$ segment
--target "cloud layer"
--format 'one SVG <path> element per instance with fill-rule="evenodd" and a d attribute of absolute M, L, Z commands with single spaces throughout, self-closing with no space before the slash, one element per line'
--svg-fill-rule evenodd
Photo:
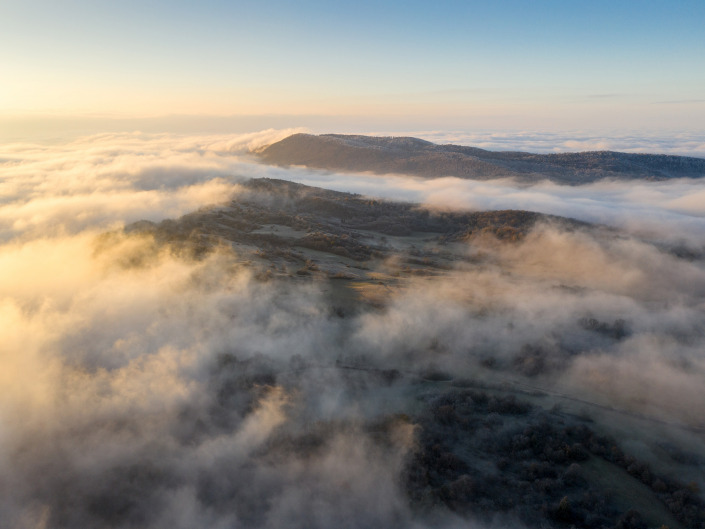
<path fill-rule="evenodd" d="M 548 182 L 527 186 L 515 183 L 511 179 L 484 181 L 465 180 L 453 177 L 422 179 L 399 175 L 342 175 L 317 171 L 292 170 L 287 178 L 304 184 L 381 197 L 391 200 L 402 200 L 421 203 L 431 207 L 470 210 L 487 210 L 518 209 L 541 212 L 616 227 L 641 236 L 674 241 L 681 240 L 699 246 L 705 245 L 705 200 L 705 181 L 694 179 L 680 179 L 662 182 L 605 181 L 582 186 L 563 186 Z"/>
<path fill-rule="evenodd" d="M 143 219 L 156 220 L 168 217 L 176 217 L 205 205 L 225 200 L 233 193 L 236 182 L 242 179 L 239 169 L 243 164 L 236 155 L 246 153 L 260 145 L 270 143 L 296 131 L 272 131 L 234 136 L 176 137 L 168 135 L 122 134 L 102 134 L 59 145 L 13 144 L 6 146 L 0 164 L 0 239 L 7 240 L 17 237 L 39 237 L 63 232 L 72 233 L 88 228 L 109 226 Z"/>
<path fill-rule="evenodd" d="M 647 233 L 659 242 L 686 239 L 693 248 L 705 243 L 703 185 L 695 181 L 631 184 L 608 182 L 573 189 L 544 183 L 527 189 L 508 182 L 424 181 L 397 176 L 357 176 L 258 166 L 246 153 L 289 132 L 269 131 L 252 135 L 178 138 L 172 136 L 102 135 L 63 146 L 14 145 L 6 150 L 0 169 L 0 321 L 4 345 L 0 353 L 0 488 L 0 517 L 11 527 L 387 527 L 460 526 L 450 513 L 433 522 L 416 518 L 399 482 L 406 455 L 414 450 L 415 426 L 407 420 L 388 418 L 408 408 L 408 387 L 371 383 L 365 374 L 335 368 L 342 362 L 419 373 L 433 369 L 499 381 L 520 378 L 549 391 L 688 427 L 700 427 L 705 406 L 704 261 L 697 255 L 685 260 L 635 235 Z M 467 260 L 442 278 L 410 280 L 388 296 L 385 308 L 343 320 L 330 315 L 322 283 L 302 281 L 260 281 L 232 250 L 223 248 L 198 261 L 174 253 L 145 236 L 127 235 L 114 228 L 136 220 L 169 218 L 230 198 L 244 177 L 270 176 L 390 198 L 420 201 L 437 208 L 520 208 L 567 215 L 629 228 L 630 233 L 565 231 L 544 225 L 515 246 L 479 240 L 467 246 Z M 664 439 L 680 439 L 687 434 L 677 428 L 663 432 Z"/>
<path fill-rule="evenodd" d="M 654 153 L 701 157 L 705 157 L 705 135 L 701 130 L 675 132 L 668 134 L 656 133 L 609 131 L 599 133 L 582 131 L 562 132 L 527 131 L 459 131 L 455 132 L 439 131 L 423 131 L 404 133 L 407 135 L 426 139 L 435 143 L 450 143 L 472 146 L 490 150 L 550 153 L 606 150 L 636 153 Z M 386 135 L 400 135 L 397 133 L 383 134 Z"/>

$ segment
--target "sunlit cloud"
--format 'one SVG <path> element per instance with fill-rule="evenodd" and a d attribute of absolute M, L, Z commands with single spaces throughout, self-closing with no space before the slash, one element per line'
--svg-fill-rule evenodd
<path fill-rule="evenodd" d="M 4 157 L 0 163 L 0 239 L 7 240 L 17 236 L 45 236 L 52 233 L 74 232 L 89 228 L 114 226 L 143 219 L 156 220 L 180 216 L 201 206 L 225 201 L 236 191 L 238 182 L 247 176 L 242 173 L 253 163 L 238 156 L 291 134 L 292 130 L 278 131 L 270 130 L 252 134 L 198 137 L 176 137 L 169 135 L 119 134 L 100 134 L 61 145 L 9 144 L 4 150 Z"/>
<path fill-rule="evenodd" d="M 517 183 L 509 179 L 479 181 L 448 177 L 433 179 L 424 179 L 399 175 L 342 175 L 320 171 L 292 170 L 287 178 L 306 184 L 390 199 L 423 203 L 431 207 L 483 210 L 520 209 L 558 215 L 620 228 L 649 237 L 661 237 L 672 240 L 682 239 L 705 245 L 705 202 L 697 200 L 705 191 L 705 182 L 701 179 L 681 179 L 662 182 L 624 181 L 604 181 L 581 186 L 564 186 L 546 181 L 530 186 Z"/>
<path fill-rule="evenodd" d="M 0 516 L 12 527 L 83 527 L 101 525 L 146 527 L 332 527 L 460 527 L 468 522 L 443 511 L 431 522 L 417 517 L 400 482 L 409 456 L 416 448 L 418 426 L 395 412 L 410 398 L 418 408 L 430 389 L 424 385 L 376 387 L 362 372 L 339 370 L 341 363 L 362 359 L 372 368 L 416 375 L 433 369 L 505 384 L 521 377 L 551 395 L 566 395 L 593 410 L 605 405 L 670 425 L 663 439 L 681 438 L 689 428 L 701 427 L 705 400 L 705 336 L 702 331 L 705 270 L 701 256 L 685 260 L 643 238 L 648 232 L 661 242 L 688 236 L 691 243 L 703 243 L 702 184 L 694 180 L 631 183 L 607 182 L 572 188 L 545 183 L 525 187 L 510 180 L 479 182 L 448 178 L 427 181 L 400 175 L 354 175 L 260 165 L 249 152 L 287 134 L 286 130 L 254 134 L 199 137 L 132 134 L 95 136 L 64 145 L 13 145 L 0 166 L 0 325 L 4 343 L 0 353 L 0 471 L 6 488 L 0 500 Z M 238 197 L 243 180 L 253 177 L 279 178 L 399 200 L 420 202 L 433 209 L 523 208 L 607 223 L 624 231 L 573 229 L 543 223 L 514 245 L 483 238 L 462 243 L 468 258 L 441 276 L 410 279 L 389 292 L 383 306 L 342 319 L 330 315 L 324 283 L 284 279 L 263 281 L 234 249 L 222 245 L 198 259 L 176 252 L 149 236 L 119 229 L 135 220 L 171 218 Z M 391 418 L 382 443 L 374 421 Z"/>
<path fill-rule="evenodd" d="M 403 135 L 418 137 L 436 143 L 446 144 L 450 143 L 471 146 L 490 150 L 547 153 L 594 151 L 606 150 L 633 153 L 657 153 L 701 157 L 705 157 L 705 134 L 698 130 L 688 131 L 660 131 L 651 133 L 609 130 L 601 132 L 579 131 L 544 131 L 503 131 L 489 130 L 465 131 L 461 130 L 453 131 L 442 130 L 438 131 L 428 131 L 421 130 L 406 132 Z M 375 133 L 382 135 L 401 135 L 398 131 Z"/>

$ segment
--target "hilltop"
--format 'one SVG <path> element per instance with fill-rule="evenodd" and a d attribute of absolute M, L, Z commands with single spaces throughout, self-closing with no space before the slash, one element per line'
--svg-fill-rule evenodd
<path fill-rule="evenodd" d="M 482 180 L 509 177 L 529 183 L 547 179 L 561 184 L 580 185 L 604 179 L 633 179 L 662 180 L 674 178 L 700 178 L 705 176 L 705 159 L 661 154 L 639 154 L 604 151 L 552 154 L 536 154 L 524 152 L 499 152 L 458 145 L 440 145 L 412 137 L 377 137 L 373 136 L 328 134 L 323 135 L 295 134 L 258 151 L 257 155 L 264 163 L 279 165 L 301 165 L 313 168 L 340 171 L 405 174 L 427 178 L 450 176 Z"/>
<path fill-rule="evenodd" d="M 169 219 L 156 224 L 144 221 L 129 226 L 127 231 L 152 232 L 158 240 L 179 246 L 198 253 L 225 243 L 255 264 L 307 275 L 313 270 L 331 277 L 357 278 L 366 281 L 373 263 L 393 258 L 399 262 L 396 277 L 444 271 L 467 258 L 467 242 L 487 239 L 509 244 L 521 241 L 538 223 L 549 223 L 564 230 L 596 228 L 586 223 L 572 219 L 523 210 L 506 210 L 473 212 L 432 210 L 416 204 L 382 200 L 274 179 L 263 178 L 245 181 L 240 192 L 226 205 L 193 212 L 178 219 Z"/>

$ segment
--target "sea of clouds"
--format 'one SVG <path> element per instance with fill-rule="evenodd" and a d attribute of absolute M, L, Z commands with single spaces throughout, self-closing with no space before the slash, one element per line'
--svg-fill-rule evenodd
<path fill-rule="evenodd" d="M 653 153 L 700 157 L 705 157 L 705 135 L 700 131 L 674 131 L 666 135 L 662 131 L 651 133 L 644 131 L 639 132 L 614 130 L 609 132 L 569 131 L 461 131 L 420 131 L 405 133 L 404 135 L 418 137 L 435 143 L 467 145 L 490 150 L 509 151 L 520 151 L 540 153 L 552 153 L 608 150 L 633 153 Z M 384 135 L 400 135 L 397 133 L 380 133 Z"/>
<path fill-rule="evenodd" d="M 543 361 L 556 368 L 534 382 L 559 392 L 689 427 L 701 427 L 705 396 L 705 262 L 699 253 L 705 245 L 705 182 L 691 180 L 639 183 L 603 182 L 580 187 L 564 187 L 546 182 L 527 187 L 508 180 L 473 182 L 450 177 L 424 180 L 397 175 L 355 175 L 259 165 L 250 152 L 296 131 L 269 131 L 240 135 L 196 136 L 105 134 L 59 144 L 4 144 L 0 164 L 0 386 L 0 518 L 11 528 L 82 527 L 405 527 L 461 524 L 450 515 L 433 522 L 416 520 L 398 482 L 405 455 L 414 448 L 413 425 L 396 425 L 389 445 L 379 445 L 364 427 L 375 409 L 332 370 L 298 372 L 296 365 L 334 366 L 337 358 L 364 358 L 379 368 L 444 369 L 469 375 L 490 355 L 509 365 L 525 345 L 543 351 Z M 314 282 L 260 282 L 226 249 L 197 260 L 177 255 L 145 236 L 124 234 L 119 228 L 134 221 L 171 218 L 236 197 L 244 179 L 270 177 L 446 209 L 524 209 L 578 218 L 620 229 L 603 236 L 542 226 L 517 245 L 487 244 L 467 251 L 481 253 L 481 266 L 462 265 L 435 282 L 418 279 L 391 296 L 383 313 L 363 314 L 343 323 L 324 309 L 322 287 Z M 615 341 L 580 326 L 587 317 L 610 325 L 622 320 L 628 333 Z M 314 428 L 327 428 L 321 445 L 309 450 L 291 442 Z M 683 260 L 669 250 L 675 245 L 685 245 L 693 255 Z M 428 357 L 430 346 L 441 353 Z"/>

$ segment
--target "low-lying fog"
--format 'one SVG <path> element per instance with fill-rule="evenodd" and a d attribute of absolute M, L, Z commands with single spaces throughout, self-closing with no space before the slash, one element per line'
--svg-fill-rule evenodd
<path fill-rule="evenodd" d="M 128 134 L 95 136 L 64 145 L 5 145 L 0 163 L 0 386 L 0 518 L 11 527 L 415 527 L 416 521 L 398 481 L 405 455 L 414 448 L 414 425 L 396 425 L 389 445 L 380 445 L 364 426 L 375 412 L 334 370 L 297 370 L 297 365 L 335 366 L 337 359 L 363 359 L 369 366 L 407 371 L 443 370 L 471 378 L 491 363 L 503 366 L 505 376 L 525 377 L 541 388 L 686 427 L 704 428 L 705 388 L 705 181 L 605 182 L 578 188 L 546 183 L 526 188 L 507 181 L 420 180 L 398 176 L 356 176 L 262 166 L 248 155 L 249 150 L 285 137 L 293 131 L 267 131 L 250 135 L 210 137 Z M 330 316 L 316 281 L 258 281 L 224 249 L 197 261 L 175 255 L 148 238 L 114 231 L 131 221 L 169 219 L 231 197 L 244 179 L 265 176 L 392 199 L 422 202 L 433 208 L 527 209 L 606 224 L 626 231 L 602 236 L 541 226 L 518 244 L 485 243 L 467 250 L 482 257 L 480 265 L 464 264 L 438 280 L 419 279 L 392 293 L 385 309 L 343 320 Z M 288 436 L 326 425 L 334 432 L 312 454 L 299 446 L 282 447 Z M 675 244 L 688 249 L 687 260 L 670 251 Z M 450 516 L 427 524 L 461 525 Z"/>

